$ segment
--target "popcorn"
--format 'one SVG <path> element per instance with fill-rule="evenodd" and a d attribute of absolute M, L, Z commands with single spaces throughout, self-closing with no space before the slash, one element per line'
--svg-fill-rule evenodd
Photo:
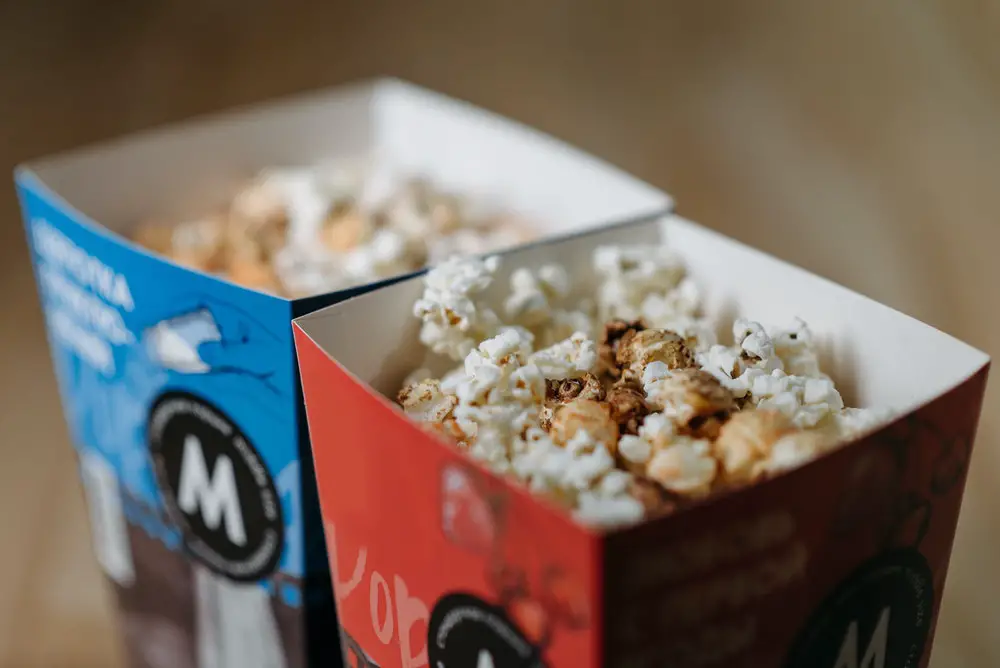
<path fill-rule="evenodd" d="M 660 329 L 645 329 L 640 331 L 627 331 L 619 342 L 616 357 L 617 364 L 621 367 L 626 378 L 641 378 L 647 365 L 653 362 L 659 362 L 666 365 L 668 369 L 680 369 L 694 366 L 695 360 L 693 353 L 687 347 L 682 337 L 673 332 Z"/>
<path fill-rule="evenodd" d="M 612 452 L 616 451 L 619 436 L 617 423 L 613 420 L 608 406 L 595 400 L 578 398 L 561 405 L 554 413 L 549 431 L 553 441 L 557 444 L 569 447 L 571 442 L 579 433 L 583 433 Z"/>
<path fill-rule="evenodd" d="M 566 508 L 577 521 L 603 529 L 667 513 L 720 490 L 752 483 L 803 465 L 887 419 L 883 412 L 847 408 L 833 381 L 821 371 L 809 329 L 798 319 L 787 329 L 767 329 L 759 322 L 739 318 L 733 325 L 733 345 L 718 345 L 711 324 L 699 315 L 700 295 L 673 254 L 654 247 L 604 248 L 594 254 L 595 272 L 605 280 L 597 295 L 596 322 L 590 305 L 580 300 L 569 310 L 570 280 L 560 266 L 515 270 L 499 316 L 485 296 L 497 269 L 497 260 L 450 260 L 427 273 L 424 293 L 413 312 L 422 321 L 421 340 L 434 351 L 464 362 L 437 381 L 417 372 L 399 398 L 402 409 L 494 471 L 514 477 L 532 491 Z M 595 330 L 604 330 L 598 342 L 591 338 Z"/>
<path fill-rule="evenodd" d="M 711 445 L 708 441 L 683 438 L 656 453 L 646 465 L 646 475 L 669 491 L 690 497 L 707 495 L 716 476 L 717 463 L 711 454 Z"/>
<path fill-rule="evenodd" d="M 173 225 L 145 223 L 138 226 L 132 238 L 140 244 L 194 269 L 214 273 L 245 286 L 294 298 L 351 287 L 419 269 L 427 263 L 436 264 L 455 254 L 478 254 L 530 240 L 530 230 L 512 217 L 495 215 L 473 206 L 463 198 L 436 190 L 428 182 L 417 179 L 402 183 L 386 171 L 366 173 L 356 166 L 322 165 L 264 170 L 233 196 L 226 207 L 205 217 Z M 544 282 L 552 278 L 550 271 L 540 278 Z"/>
<path fill-rule="evenodd" d="M 643 418 L 648 414 L 649 410 L 644 393 L 641 389 L 629 384 L 617 383 L 607 393 L 606 398 L 610 411 L 612 420 L 618 425 L 620 434 L 636 434 Z"/>
<path fill-rule="evenodd" d="M 398 395 L 398 401 L 407 415 L 420 422 L 427 422 L 440 423 L 449 417 L 458 403 L 457 397 L 442 392 L 440 381 L 433 379 L 426 379 L 404 388 Z"/>
<path fill-rule="evenodd" d="M 784 370 L 789 374 L 811 378 L 828 378 L 820 370 L 818 357 L 813 348 L 813 339 L 811 331 L 803 320 L 796 318 L 789 329 L 777 329 L 772 332 L 771 337 L 776 353 L 782 361 Z"/>
<path fill-rule="evenodd" d="M 656 245 L 640 245 L 636 246 L 607 246 L 596 249 L 594 253 L 594 269 L 602 281 L 598 294 L 599 315 L 604 321 L 612 319 L 635 320 L 641 318 L 641 306 L 646 297 L 652 294 L 664 294 L 678 286 L 685 274 L 684 266 L 676 255 L 664 246 Z"/>
<path fill-rule="evenodd" d="M 582 333 L 578 332 L 561 342 L 536 352 L 529 357 L 529 362 L 538 366 L 547 378 L 555 379 L 576 378 L 595 370 L 598 360 L 596 344 Z"/>
<path fill-rule="evenodd" d="M 476 297 L 488 287 L 499 265 L 499 260 L 495 257 L 482 260 L 463 261 L 457 258 L 431 269 L 426 275 L 424 295 L 414 304 L 414 315 L 423 321 L 420 337 L 421 342 L 437 354 L 445 355 L 455 360 L 463 359 L 482 339 L 492 335 L 500 322 L 492 310 L 475 301 Z"/>
<path fill-rule="evenodd" d="M 512 273 L 510 280 L 511 293 L 504 303 L 504 313 L 509 320 L 528 327 L 535 327 L 546 323 L 551 317 L 556 303 L 567 296 L 569 289 L 569 279 L 564 269 L 554 265 L 546 265 L 534 272 L 526 268 L 519 268 Z"/>
<path fill-rule="evenodd" d="M 662 361 L 649 366 L 643 378 L 643 385 L 649 406 L 661 411 L 683 429 L 693 434 L 714 437 L 718 432 L 719 427 L 736 408 L 734 397 L 714 376 L 699 369 L 681 369 L 664 371 Z"/>
<path fill-rule="evenodd" d="M 782 369 L 783 365 L 775 350 L 773 342 L 759 323 L 738 318 L 733 325 L 733 335 L 737 345 L 742 350 L 741 357 L 748 365 L 766 372 L 770 372 L 776 369 Z"/>
<path fill-rule="evenodd" d="M 597 528 L 611 527 L 638 522 L 645 513 L 645 509 L 640 501 L 629 495 L 624 494 L 612 497 L 602 496 L 591 493 L 583 493 L 578 498 L 578 504 L 573 514 L 574 519 L 584 524 Z"/>
<path fill-rule="evenodd" d="M 771 456 L 774 445 L 784 436 L 794 432 L 794 425 L 780 411 L 758 410 L 737 413 L 722 427 L 718 436 L 714 443 L 714 449 L 726 481 L 736 484 L 750 482 L 758 470 L 757 465 Z"/>
<path fill-rule="evenodd" d="M 781 437 L 773 443 L 769 457 L 761 463 L 753 473 L 754 478 L 762 473 L 773 475 L 797 468 L 815 459 L 827 451 L 831 445 L 831 439 L 821 432 L 800 431 L 791 433 Z"/>
<path fill-rule="evenodd" d="M 884 425 L 892 419 L 893 415 L 892 411 L 887 409 L 875 409 L 845 408 L 831 415 L 837 436 L 842 439 L 847 440 L 856 438 L 878 426 Z"/>

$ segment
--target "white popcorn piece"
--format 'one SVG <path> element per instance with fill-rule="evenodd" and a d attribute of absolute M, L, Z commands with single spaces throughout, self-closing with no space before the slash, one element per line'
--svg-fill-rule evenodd
<path fill-rule="evenodd" d="M 717 474 L 718 465 L 711 453 L 711 445 L 709 441 L 678 437 L 668 446 L 657 451 L 646 465 L 646 475 L 668 490 L 686 496 L 702 496 L 709 492 Z"/>
<path fill-rule="evenodd" d="M 610 497 L 590 492 L 583 492 L 577 498 L 577 506 L 573 513 L 574 520 L 594 528 L 610 528 L 623 525 L 633 524 L 641 520 L 644 514 L 644 509 L 641 503 L 633 497 L 626 495 L 622 495 Z"/>
<path fill-rule="evenodd" d="M 891 408 L 845 408 L 831 415 L 837 435 L 843 440 L 851 440 L 890 422 L 896 414 Z"/>
<path fill-rule="evenodd" d="M 700 291 L 694 281 L 689 278 L 684 278 L 672 289 L 663 293 L 654 293 L 646 295 L 642 303 L 641 310 L 645 322 L 649 327 L 669 329 L 667 323 L 676 320 L 696 317 L 701 306 L 702 299 Z"/>
<path fill-rule="evenodd" d="M 275 272 L 283 288 L 291 295 L 297 297 L 315 294 L 343 284 L 344 280 L 341 264 L 334 255 L 319 244 L 288 244 L 277 252 L 274 257 L 274 266 Z"/>
<path fill-rule="evenodd" d="M 456 367 L 444 374 L 440 380 L 443 391 L 450 394 L 457 394 L 458 387 L 466 378 L 464 363 Z"/>
<path fill-rule="evenodd" d="M 752 378 L 744 374 L 745 367 L 738 349 L 716 344 L 701 352 L 696 355 L 698 366 L 703 370 L 711 374 L 718 380 L 738 398 L 744 397 L 749 390 L 749 382 Z"/>
<path fill-rule="evenodd" d="M 773 475 L 799 467 L 817 458 L 830 448 L 829 438 L 817 432 L 795 432 L 779 438 L 773 445 L 768 458 L 758 464 L 758 471 L 754 471 L 754 478 L 761 472 Z"/>
<path fill-rule="evenodd" d="M 775 350 L 774 344 L 760 323 L 743 319 L 737 319 L 733 326 L 733 334 L 736 344 L 742 351 L 748 365 L 768 372 L 783 368 L 782 362 Z"/>
<path fill-rule="evenodd" d="M 627 462 L 638 465 L 647 463 L 652 456 L 653 452 L 652 446 L 649 440 L 639 435 L 622 435 L 619 441 L 618 447 L 619 453 Z"/>
<path fill-rule="evenodd" d="M 510 376 L 509 383 L 511 396 L 516 400 L 524 403 L 541 405 L 545 401 L 546 395 L 546 380 L 540 369 L 535 364 L 527 364 L 515 370 Z"/>
<path fill-rule="evenodd" d="M 772 330 L 771 336 L 777 355 L 782 359 L 784 371 L 792 375 L 814 378 L 827 378 L 820 369 L 818 357 L 813 347 L 813 336 L 811 331 L 803 320 L 796 317 L 790 327 Z"/>
<path fill-rule="evenodd" d="M 598 362 L 598 354 L 595 342 L 582 333 L 578 332 L 567 339 L 551 346 L 537 351 L 529 357 L 528 362 L 538 366 L 547 379 L 556 379 L 576 378 L 594 370 Z"/>
<path fill-rule="evenodd" d="M 773 409 L 782 412 L 798 427 L 809 428 L 819 425 L 824 419 L 843 408 L 843 400 L 831 381 L 825 378 L 811 378 L 787 375 L 782 370 L 776 370 L 769 374 L 758 373 L 754 375 L 748 371 L 745 375 L 752 379 L 749 389 L 754 403 L 759 409 Z"/>
<path fill-rule="evenodd" d="M 514 396 L 524 396 L 533 402 L 539 397 L 538 403 L 545 399 L 544 376 L 536 369 L 522 370 L 524 357 L 531 351 L 531 334 L 522 329 L 510 327 L 501 329 L 497 335 L 484 341 L 467 355 L 464 363 L 465 377 L 457 386 L 456 393 L 463 404 L 499 403 Z M 513 383 L 520 383 L 521 387 L 514 387 Z"/>
<path fill-rule="evenodd" d="M 421 258 L 415 257 L 408 241 L 404 236 L 391 230 L 384 229 L 376 232 L 370 242 L 357 247 L 344 256 L 343 271 L 352 283 L 366 282 L 379 278 L 385 278 L 407 272 L 424 263 Z"/>
<path fill-rule="evenodd" d="M 665 449 L 677 436 L 673 422 L 664 413 L 652 413 L 646 416 L 639 428 L 637 435 L 623 435 L 619 442 L 619 453 L 624 460 L 634 465 L 645 465 L 650 461 L 656 451 Z"/>
<path fill-rule="evenodd" d="M 331 201 L 317 187 L 317 181 L 313 170 L 306 168 L 287 168 L 281 169 L 264 170 L 259 177 L 259 188 L 256 192 L 244 191 L 245 197 L 234 200 L 234 212 L 246 213 L 252 207 L 257 207 L 256 216 L 265 213 L 269 198 L 277 198 L 282 204 L 288 220 L 288 242 L 299 245 L 314 243 L 321 228 L 323 221 L 330 209 Z"/>
<path fill-rule="evenodd" d="M 457 361 L 462 359 L 482 340 L 492 335 L 499 324 L 499 320 L 494 312 L 475 300 L 489 286 L 499 265 L 499 258 L 492 257 L 484 260 L 455 258 L 430 270 L 424 280 L 425 287 L 423 295 L 414 305 L 414 315 L 423 321 L 420 337 L 422 343 L 436 353 L 445 355 Z"/>
<path fill-rule="evenodd" d="M 564 269 L 555 265 L 545 265 L 535 271 L 525 268 L 519 268 L 512 273 L 510 280 L 510 294 L 504 304 L 505 315 L 511 321 L 527 327 L 536 327 L 548 322 L 559 300 L 565 298 L 569 290 L 569 278 Z"/>
<path fill-rule="evenodd" d="M 605 497 L 617 497 L 627 494 L 629 486 L 634 477 L 628 472 L 617 469 L 609 470 L 601 479 L 594 491 L 598 494 Z"/>
<path fill-rule="evenodd" d="M 667 293 L 677 286 L 684 277 L 685 269 L 679 258 L 663 245 L 637 245 L 633 246 L 607 246 L 596 249 L 593 256 L 594 269 L 602 281 L 598 293 L 598 304 L 602 320 L 617 318 L 635 320 L 641 316 L 641 306 L 647 295 Z"/>
<path fill-rule="evenodd" d="M 443 392 L 439 381 L 432 379 L 427 379 L 406 387 L 400 394 L 400 403 L 405 413 L 410 417 L 420 422 L 435 423 L 442 422 L 450 416 L 458 403 L 458 397 Z"/>

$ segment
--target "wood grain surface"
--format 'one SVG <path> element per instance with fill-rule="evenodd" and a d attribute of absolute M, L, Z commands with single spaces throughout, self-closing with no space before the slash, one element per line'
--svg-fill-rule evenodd
<path fill-rule="evenodd" d="M 196 3 L 0 0 L 0 163 L 6 169 L 24 159 L 219 108 L 376 74 L 395 74 L 523 120 L 601 155 L 676 194 L 683 213 L 871 295 L 991 351 L 1000 343 L 1000 263 L 996 259 L 1000 197 L 1000 49 L 997 45 L 1000 3 L 990 0 L 908 0 L 904 2 L 600 2 L 595 0 L 531 2 L 383 1 L 292 4 L 220 0 Z M 49 668 L 122 666 L 105 592 L 89 548 L 86 519 L 59 407 L 12 188 L 0 188 L 0 280 L 4 292 L 0 356 L 0 465 L 0 666 Z M 1000 532 L 991 517 L 1000 484 L 998 394 L 989 392 L 932 660 L 936 668 L 1000 666 L 997 563 L 1000 559 Z"/>

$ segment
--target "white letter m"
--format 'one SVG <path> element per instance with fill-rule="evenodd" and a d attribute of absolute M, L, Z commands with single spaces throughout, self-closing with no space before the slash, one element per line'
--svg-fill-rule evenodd
<path fill-rule="evenodd" d="M 227 456 L 218 456 L 212 473 L 210 477 L 199 438 L 193 435 L 188 435 L 184 442 L 179 483 L 178 504 L 185 513 L 192 514 L 200 510 L 206 526 L 215 530 L 224 519 L 227 537 L 236 545 L 245 545 L 247 540 L 245 528 L 240 507 L 232 461 Z"/>
<path fill-rule="evenodd" d="M 869 643 L 859 663 L 858 658 L 858 626 L 857 621 L 852 621 L 843 642 L 834 668 L 885 668 L 890 612 L 890 608 L 886 607 L 882 611 Z"/>

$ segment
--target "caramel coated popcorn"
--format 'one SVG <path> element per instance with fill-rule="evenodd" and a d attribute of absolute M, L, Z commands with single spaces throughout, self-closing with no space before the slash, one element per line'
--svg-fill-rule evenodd
<path fill-rule="evenodd" d="M 514 477 L 533 491 L 570 510 L 578 521 L 600 527 L 628 524 L 667 513 L 718 492 L 757 482 L 804 464 L 886 420 L 889 412 L 846 408 L 833 380 L 821 371 L 810 330 L 800 319 L 782 330 L 743 318 L 732 323 L 732 344 L 721 344 L 699 309 L 700 296 L 676 255 L 658 247 L 607 247 L 594 252 L 594 272 L 603 281 L 592 299 L 574 293 L 566 271 L 558 266 L 516 270 L 510 278 L 510 292 L 498 311 L 485 299 L 499 266 L 497 259 L 453 259 L 429 271 L 413 314 L 422 321 L 421 340 L 431 351 L 463 363 L 438 381 L 417 373 L 398 396 L 403 410 L 494 471 Z"/>
<path fill-rule="evenodd" d="M 293 299 L 351 287 L 419 269 L 455 255 L 478 254 L 522 243 L 533 237 L 529 228 L 509 215 L 487 210 L 481 204 L 437 189 L 423 179 L 391 179 L 387 189 L 385 174 L 365 174 L 360 170 L 319 166 L 315 167 L 266 170 L 240 190 L 223 209 L 192 221 L 141 223 L 132 236 L 137 243 L 182 265 L 226 278 L 244 286 Z M 558 278 L 545 274 L 535 286 L 526 284 L 512 307 L 528 316 L 546 307 L 543 294 L 559 288 Z"/>

